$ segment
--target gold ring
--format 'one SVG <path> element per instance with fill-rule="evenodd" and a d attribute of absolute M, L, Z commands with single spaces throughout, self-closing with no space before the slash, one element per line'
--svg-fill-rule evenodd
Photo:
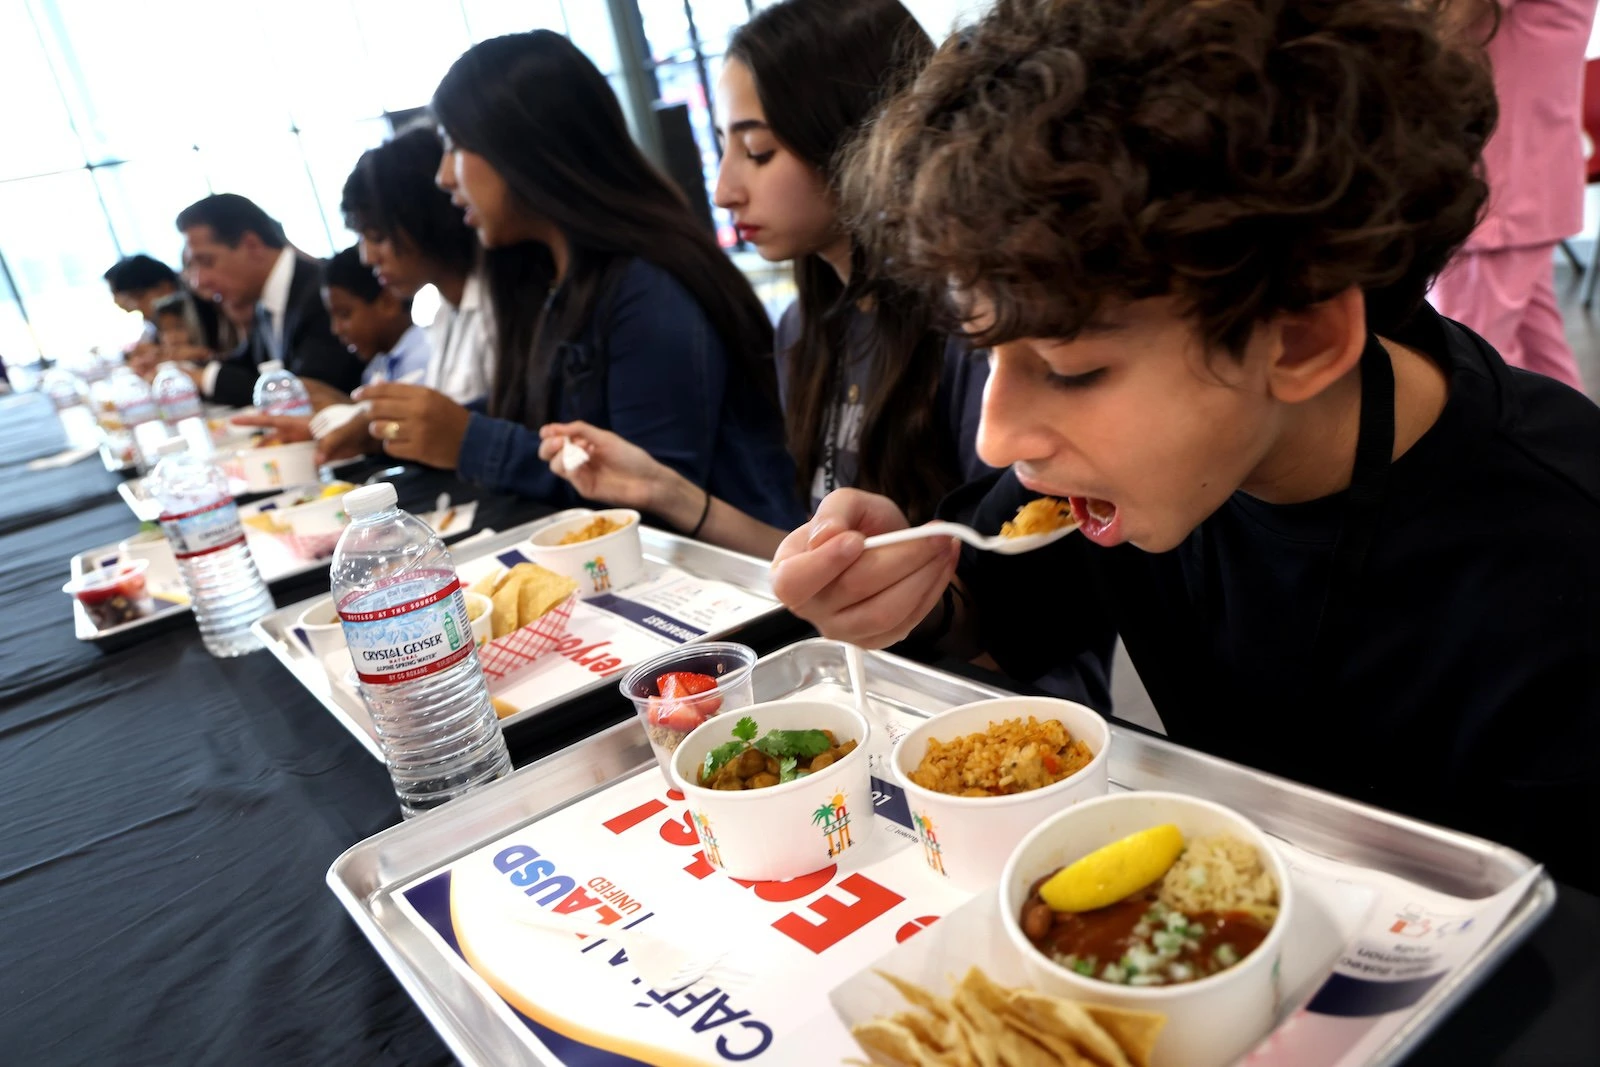
<path fill-rule="evenodd" d="M 396 438 L 400 431 L 400 425 L 397 421 L 389 420 L 379 426 L 378 438 L 383 441 L 390 441 Z"/>

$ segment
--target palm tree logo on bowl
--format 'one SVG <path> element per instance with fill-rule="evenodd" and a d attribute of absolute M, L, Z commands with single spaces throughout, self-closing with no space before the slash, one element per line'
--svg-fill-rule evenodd
<path fill-rule="evenodd" d="M 931 819 L 924 812 L 912 812 L 913 827 L 924 849 L 924 858 L 929 867 L 942 875 L 946 875 L 942 861 L 942 847 L 939 842 Z"/>
<path fill-rule="evenodd" d="M 691 812 L 691 817 L 701 844 L 703 848 L 706 861 L 714 867 L 719 868 L 723 866 L 717 841 L 708 818 L 702 812 Z"/>
<path fill-rule="evenodd" d="M 592 591 L 596 593 L 606 592 L 611 588 L 609 574 L 603 557 L 597 557 L 592 560 L 587 561 L 582 565 L 590 579 Z"/>
<path fill-rule="evenodd" d="M 830 858 L 837 856 L 853 844 L 849 830 L 850 820 L 844 794 L 839 792 L 812 813 L 812 823 L 820 826 L 828 841 Z"/>

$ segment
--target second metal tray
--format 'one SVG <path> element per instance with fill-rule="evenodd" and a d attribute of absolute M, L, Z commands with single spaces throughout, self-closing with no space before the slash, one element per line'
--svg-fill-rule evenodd
<path fill-rule="evenodd" d="M 376 835 L 346 851 L 329 869 L 326 882 L 462 1063 L 473 1065 L 523 1064 L 560 1067 L 563 1061 L 534 1054 L 475 983 L 403 914 L 395 899 L 400 888 L 654 763 L 642 726 L 634 718 L 532 765 L 481 791 Z M 1534 866 L 1524 855 L 1488 841 L 1420 822 L 1196 752 L 1135 729 L 1112 726 L 1110 781 L 1129 789 L 1165 789 L 1201 795 L 1244 811 L 1266 832 L 1333 859 L 1385 871 L 1442 891 L 1466 897 L 1485 897 L 1511 885 Z M 1396 1064 L 1533 929 L 1555 902 L 1555 887 L 1543 874 L 1489 941 L 1415 1006 L 1413 1018 L 1374 1056 L 1374 1064 Z M 884 653 L 865 653 L 867 692 L 873 703 L 918 715 L 928 715 L 1004 692 Z M 788 646 L 760 660 L 754 674 L 755 697 L 760 702 L 804 693 L 850 702 L 852 693 L 845 645 L 817 638 Z"/>
<path fill-rule="evenodd" d="M 359 697 L 331 683 L 323 666 L 293 632 L 297 619 L 318 596 L 280 609 L 255 625 L 267 648 L 377 760 L 384 759 L 371 720 Z M 719 580 L 772 599 L 768 562 L 646 526 L 639 527 L 645 559 L 704 578 Z M 528 541 L 541 527 L 589 512 L 585 509 L 569 509 L 494 536 L 478 540 L 455 554 L 457 565 L 504 551 Z M 555 708 L 617 684 L 617 676 L 596 676 L 581 687 L 551 693 L 549 698 L 502 719 L 503 729 L 515 728 Z M 742 624 L 748 626 L 781 612 L 781 606 L 773 599 L 770 609 Z M 708 631 L 700 640 L 717 640 L 731 635 L 732 627 Z"/>

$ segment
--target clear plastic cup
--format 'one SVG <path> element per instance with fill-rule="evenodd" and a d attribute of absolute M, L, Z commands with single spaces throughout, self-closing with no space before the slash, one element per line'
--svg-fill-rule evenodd
<path fill-rule="evenodd" d="M 151 615 L 154 605 L 147 587 L 146 572 L 150 564 L 148 558 L 122 561 L 112 567 L 88 572 L 64 585 L 62 591 L 73 596 L 84 608 L 98 631 L 108 629 Z"/>
<path fill-rule="evenodd" d="M 696 726 L 710 718 L 754 703 L 752 673 L 757 656 L 753 648 L 735 643 L 688 644 L 635 666 L 620 680 L 619 689 L 634 704 L 644 726 L 662 774 L 670 786 L 674 784 L 669 770 L 673 751 Z M 658 680 L 671 673 L 703 674 L 716 680 L 715 688 L 693 696 L 662 698 Z"/>

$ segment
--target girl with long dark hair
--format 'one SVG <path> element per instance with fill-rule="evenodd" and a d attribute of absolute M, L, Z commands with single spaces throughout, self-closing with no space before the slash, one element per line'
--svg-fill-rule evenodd
<path fill-rule="evenodd" d="M 987 470 L 976 457 L 974 442 L 986 365 L 960 341 L 934 329 L 928 301 L 873 276 L 839 218 L 834 182 L 840 152 L 904 74 L 913 73 L 932 55 L 932 44 L 898 0 L 786 0 L 763 11 L 733 35 L 717 92 L 717 116 L 725 151 L 717 188 L 717 203 L 731 211 L 744 237 L 769 261 L 793 260 L 798 297 L 778 325 L 777 344 L 790 450 L 797 461 L 800 491 L 814 507 L 833 489 L 853 485 L 889 495 L 911 515 L 926 519 L 947 492 Z M 545 427 L 544 457 L 585 496 L 645 508 L 688 530 L 703 512 L 702 538 L 769 557 L 786 532 L 719 500 L 705 513 L 699 494 L 626 440 L 587 426 L 563 424 Z M 561 439 L 575 439 L 591 453 L 590 461 L 568 473 L 559 457 Z"/>
<path fill-rule="evenodd" d="M 615 430 L 699 489 L 706 501 L 716 496 L 769 523 L 792 523 L 802 514 L 793 491 L 793 465 L 782 440 L 769 322 L 747 281 L 695 219 L 680 194 L 631 142 L 621 110 L 605 78 L 575 46 L 559 34 L 537 31 L 482 41 L 460 57 L 443 79 L 431 104 L 445 142 L 437 178 L 479 235 L 494 329 L 493 385 L 483 410 L 470 410 L 433 389 L 389 383 L 366 388 L 360 395 L 372 403 L 369 429 L 391 455 L 457 471 L 466 480 L 557 504 L 576 495 L 537 458 L 540 424 L 578 420 Z"/>

